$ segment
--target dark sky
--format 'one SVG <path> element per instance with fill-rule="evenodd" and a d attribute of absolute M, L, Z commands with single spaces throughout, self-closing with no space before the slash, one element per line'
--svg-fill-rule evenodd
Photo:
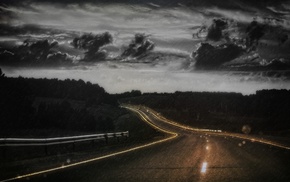
<path fill-rule="evenodd" d="M 87 2 L 94 3 L 116 3 L 137 4 L 142 4 L 153 3 L 164 6 L 166 5 L 170 6 L 174 6 L 180 3 L 180 4 L 195 5 L 195 6 L 199 5 L 203 6 L 204 5 L 218 5 L 228 7 L 233 7 L 237 4 L 243 3 L 250 4 L 254 6 L 255 6 L 278 5 L 284 2 L 287 2 L 287 0 L 169 0 L 171 1 L 165 0 L 150 0 L 152 1 L 144 0 L 60 0 L 62 1 L 56 0 L 2 0 L 0 1 L 1 3 L 10 4 L 14 4 L 26 2 L 38 2 L 59 3 L 64 3 L 62 4 L 71 3 L 83 3 Z"/>
<path fill-rule="evenodd" d="M 99 62 L 95 64 L 78 64 L 74 67 L 64 68 L 68 70 L 32 70 L 18 69 L 11 72 L 6 71 L 6 75 L 17 76 L 60 78 L 79 78 L 99 84 L 104 87 L 110 92 L 122 92 L 134 89 L 153 92 L 196 91 L 231 91 L 249 94 L 261 89 L 270 88 L 290 88 L 289 77 L 283 70 L 278 72 L 268 72 L 269 68 L 265 66 L 276 58 L 284 58 L 276 66 L 289 58 L 290 41 L 286 41 L 283 45 L 279 45 L 277 36 L 283 33 L 289 35 L 290 23 L 290 5 L 280 0 L 271 1 L 229 0 L 198 0 L 194 1 L 184 0 L 179 1 L 175 0 L 171 1 L 167 0 L 160 1 L 154 0 L 111 1 L 89 0 L 85 1 L 65 0 L 60 2 L 55 0 L 32 0 L 28 1 L 6 0 L 0 0 L 0 47 L 2 52 L 7 54 L 5 46 L 9 48 L 21 45 L 27 39 L 34 41 L 48 40 L 50 43 L 54 41 L 58 42 L 58 46 L 54 50 L 66 55 L 77 62 L 84 56 L 84 50 L 78 50 L 71 46 L 71 41 L 76 37 L 86 33 L 99 34 L 107 31 L 112 34 L 113 42 L 101 49 L 108 53 L 108 58 L 116 58 L 132 40 L 136 33 L 145 33 L 155 44 L 155 48 L 146 59 Z M 272 29 L 267 29 L 267 33 L 260 41 L 269 46 L 260 46 L 258 51 L 243 55 L 240 59 L 232 61 L 229 65 L 259 66 L 266 71 L 261 73 L 247 67 L 246 72 L 225 72 L 217 68 L 213 71 L 196 70 L 191 56 L 193 51 L 197 49 L 199 43 L 205 40 L 205 35 L 201 34 L 199 39 L 192 36 L 202 27 L 210 27 L 214 18 L 225 18 L 231 20 L 227 30 L 232 36 L 243 37 L 245 28 L 255 18 L 262 22 L 266 16 L 274 19 Z M 255 56 L 259 58 L 251 61 Z"/>

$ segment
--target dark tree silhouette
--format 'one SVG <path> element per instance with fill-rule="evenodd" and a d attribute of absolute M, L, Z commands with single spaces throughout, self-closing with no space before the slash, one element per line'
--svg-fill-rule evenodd
<path fill-rule="evenodd" d="M 177 92 L 173 94 L 144 94 L 138 97 L 124 98 L 120 100 L 123 102 L 133 104 L 139 104 L 148 106 L 162 113 L 166 116 L 174 120 L 196 127 L 218 129 L 236 132 L 241 132 L 241 128 L 245 125 L 249 125 L 252 129 L 251 133 L 257 134 L 261 132 L 268 134 L 290 135 L 289 131 L 290 127 L 289 117 L 290 109 L 290 90 L 263 90 L 261 91 L 257 91 L 255 95 L 243 96 L 242 94 L 234 93 L 186 92 Z"/>
<path fill-rule="evenodd" d="M 38 79 L 16 78 L 2 77 L 1 75 L 0 93 L 0 136 L 7 135 L 13 135 L 13 131 L 32 130 L 53 130 L 68 131 L 89 132 L 114 131 L 114 124 L 113 119 L 117 116 L 112 116 L 106 113 L 96 113 L 96 109 L 104 105 L 109 108 L 116 108 L 117 102 L 114 96 L 110 95 L 100 86 L 89 82 L 85 82 L 82 80 L 70 80 L 68 79 L 63 81 L 55 79 Z M 100 115 L 107 119 L 97 120 Z M 4 75 L 1 70 L 0 68 L 0 74 Z M 89 101 L 89 105 L 85 103 Z M 119 109 L 115 109 L 118 113 Z M 108 110 L 108 113 L 113 112 Z"/>

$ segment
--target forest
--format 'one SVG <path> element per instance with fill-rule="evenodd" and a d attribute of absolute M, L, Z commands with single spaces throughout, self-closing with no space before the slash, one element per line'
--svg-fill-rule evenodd
<path fill-rule="evenodd" d="M 74 131 L 79 133 L 88 132 L 101 132 L 114 131 L 114 126 L 113 121 L 120 113 L 124 112 L 119 109 L 115 98 L 107 93 L 103 88 L 96 84 L 79 80 L 38 79 L 17 77 L 19 78 L 7 78 L 1 70 L 0 85 L 0 108 L 1 112 L 0 117 L 0 134 L 3 136 L 13 136 L 13 133 L 22 132 L 29 130 L 42 130 L 53 131 L 58 130 L 62 132 L 69 131 Z M 103 113 L 96 110 L 100 107 L 104 107 L 111 108 L 112 111 L 116 111 L 115 115 Z"/>
<path fill-rule="evenodd" d="M 45 135 L 51 131 L 56 132 L 56 134 L 72 131 L 80 133 L 89 133 L 113 131 L 121 128 L 117 125 L 125 125 L 133 130 L 138 131 L 138 126 L 134 123 L 126 122 L 129 120 L 137 120 L 125 115 L 129 112 L 118 107 L 120 103 L 135 104 L 144 105 L 156 110 L 161 113 L 166 117 L 181 123 L 195 127 L 221 130 L 242 133 L 241 128 L 246 125 L 251 126 L 251 134 L 260 134 L 289 136 L 290 126 L 289 118 L 290 108 L 290 90 L 262 90 L 250 95 L 243 95 L 239 93 L 205 92 L 186 92 L 164 93 L 142 93 L 138 90 L 134 90 L 120 94 L 109 94 L 99 85 L 81 80 L 73 80 L 69 79 L 63 80 L 41 78 L 43 79 L 27 78 L 20 77 L 16 78 L 6 77 L 4 73 L 0 70 L 0 107 L 1 111 L 0 118 L 0 132 L 1 136 L 14 136 L 13 133 L 18 133 L 32 131 L 44 131 Z M 139 122 L 140 128 L 144 128 Z M 123 121 L 119 122 L 121 117 Z"/>
<path fill-rule="evenodd" d="M 290 90 L 262 90 L 250 95 L 243 95 L 239 93 L 189 92 L 161 93 L 156 93 L 140 94 L 134 97 L 121 99 L 123 103 L 145 105 L 163 114 L 164 116 L 187 125 L 200 128 L 217 129 L 221 130 L 242 133 L 241 129 L 245 125 L 251 126 L 252 134 L 260 134 L 289 136 L 290 126 L 289 116 L 290 110 Z"/>

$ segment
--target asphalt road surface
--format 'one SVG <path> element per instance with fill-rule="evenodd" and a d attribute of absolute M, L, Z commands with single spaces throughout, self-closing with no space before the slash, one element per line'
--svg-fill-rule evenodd
<path fill-rule="evenodd" d="M 195 132 L 187 130 L 165 123 L 154 114 L 145 109 L 136 107 L 135 109 L 131 108 L 132 112 L 138 112 L 142 119 L 152 123 L 161 129 L 171 133 L 166 141 L 114 156 L 79 165 L 72 166 L 68 168 L 59 169 L 19 179 L 18 181 L 46 181 L 51 182 L 55 181 L 74 182 L 130 181 L 135 182 L 142 181 L 146 182 L 155 181 L 159 182 L 162 181 L 194 181 L 200 182 L 207 181 L 217 181 L 221 182 L 232 181 L 271 181 L 275 182 L 280 181 L 290 182 L 290 150 L 274 146 L 248 140 L 233 138 L 231 136 L 215 135 L 209 132 Z"/>

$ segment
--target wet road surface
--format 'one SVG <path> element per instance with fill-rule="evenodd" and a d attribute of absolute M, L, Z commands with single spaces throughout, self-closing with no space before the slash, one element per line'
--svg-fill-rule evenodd
<path fill-rule="evenodd" d="M 290 181 L 290 151 L 286 149 L 247 140 L 239 139 L 228 136 L 216 135 L 209 132 L 193 132 L 165 123 L 154 114 L 143 108 L 131 108 L 132 111 L 138 113 L 141 119 L 154 125 L 168 133 L 168 140 L 163 142 L 152 145 L 99 160 L 48 172 L 19 179 L 18 181 L 50 181 L 86 182 L 109 181 L 142 181 L 146 182 L 151 181 L 201 181 L 265 181 Z"/>

